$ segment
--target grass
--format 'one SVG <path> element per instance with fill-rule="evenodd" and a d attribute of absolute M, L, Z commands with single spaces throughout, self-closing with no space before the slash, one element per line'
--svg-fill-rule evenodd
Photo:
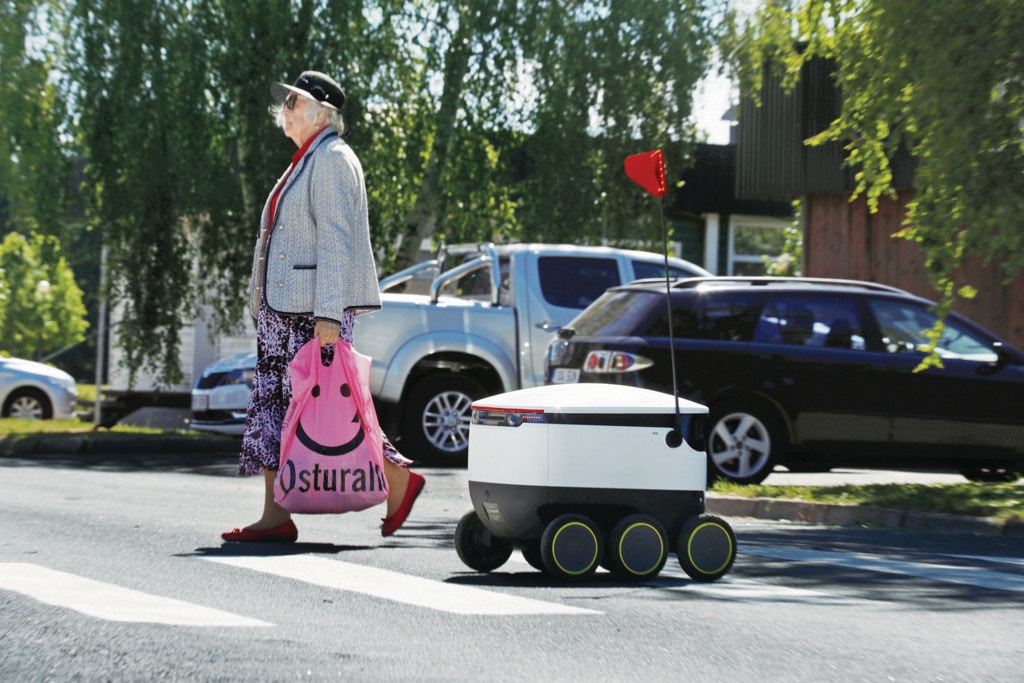
<path fill-rule="evenodd" d="M 93 422 L 73 419 L 69 420 L 35 420 L 12 418 L 0 418 L 0 438 L 12 435 L 39 435 L 43 434 L 57 436 L 65 434 L 69 435 L 93 432 Z M 139 434 L 166 434 L 171 432 L 167 430 L 155 428 L 121 425 L 116 425 L 112 428 L 103 432 Z M 196 433 L 189 431 L 179 431 L 178 433 Z"/>
<path fill-rule="evenodd" d="M 1024 520 L 1024 479 L 1015 483 L 990 483 L 970 482 L 951 484 L 882 484 L 827 486 L 786 486 L 740 485 L 718 481 L 711 490 L 716 494 L 744 497 L 760 497 L 919 511 L 995 518 L 1001 520 Z"/>

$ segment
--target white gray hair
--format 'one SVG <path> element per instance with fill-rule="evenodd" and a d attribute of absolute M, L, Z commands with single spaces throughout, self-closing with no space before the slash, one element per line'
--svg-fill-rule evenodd
<path fill-rule="evenodd" d="M 346 127 L 341 112 L 309 98 L 304 98 L 306 103 L 304 118 L 308 123 L 312 123 L 323 120 L 323 122 L 332 127 L 341 135 L 345 132 Z M 277 127 L 284 129 L 284 121 L 283 117 L 284 103 L 270 106 L 270 112 Z"/>

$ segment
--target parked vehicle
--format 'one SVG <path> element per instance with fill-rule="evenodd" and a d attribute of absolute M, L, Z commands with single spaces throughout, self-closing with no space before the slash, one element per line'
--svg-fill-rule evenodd
<path fill-rule="evenodd" d="M 381 280 L 382 310 L 357 317 L 354 333 L 355 348 L 372 358 L 371 387 L 384 428 L 404 453 L 416 461 L 461 465 L 466 457 L 472 401 L 481 397 L 544 384 L 544 353 L 555 332 L 611 286 L 654 276 L 664 277 L 664 257 L 655 253 L 600 247 L 533 244 L 486 245 L 476 244 L 446 247 L 435 258 Z M 214 410 L 214 392 L 226 399 L 215 410 L 225 411 L 216 419 L 243 419 L 248 392 L 237 385 L 228 404 L 228 390 L 208 387 L 219 380 L 213 375 L 230 371 L 223 365 L 198 382 L 193 394 L 210 393 L 209 410 Z M 669 270 L 672 277 L 707 276 L 709 271 L 682 259 L 669 258 Z M 192 427 L 208 429 L 211 416 L 198 411 Z"/>
<path fill-rule="evenodd" d="M 234 355 L 211 364 L 204 369 L 191 394 L 192 417 L 190 427 L 197 430 L 234 435 L 242 435 L 245 425 L 245 420 L 257 355 L 254 351 Z"/>
<path fill-rule="evenodd" d="M 27 360 L 0 357 L 0 416 L 33 419 L 69 419 L 74 417 L 74 408 L 78 393 L 74 378 L 70 374 L 49 365 Z"/>
<path fill-rule="evenodd" d="M 676 373 L 680 396 L 710 406 L 707 441 L 709 479 L 721 478 L 743 483 L 759 483 L 779 464 L 793 470 L 827 470 L 835 466 L 954 468 L 975 481 L 1017 479 L 1024 470 L 1024 354 L 964 317 L 950 313 L 936 349 L 943 365 L 917 371 L 929 347 L 928 333 L 936 322 L 933 303 L 894 288 L 865 282 L 796 278 L 705 278 L 674 282 L 671 288 Z M 665 280 L 636 283 L 611 289 L 562 329 L 548 349 L 547 380 L 552 383 L 606 382 L 672 392 Z"/>
<path fill-rule="evenodd" d="M 599 247 L 532 244 L 466 245 L 445 249 L 436 260 L 405 270 L 381 282 L 383 309 L 357 318 L 354 335 L 356 349 L 372 358 L 371 388 L 388 433 L 396 435 L 401 449 L 413 459 L 448 464 L 465 463 L 473 401 L 479 398 L 543 384 L 546 346 L 560 328 L 612 286 L 642 278 L 665 276 L 664 257 L 654 253 Z M 434 274 L 425 294 L 393 293 L 387 290 L 412 282 L 423 272 Z M 680 259 L 669 259 L 671 276 L 684 277 L 709 274 L 701 267 Z"/>

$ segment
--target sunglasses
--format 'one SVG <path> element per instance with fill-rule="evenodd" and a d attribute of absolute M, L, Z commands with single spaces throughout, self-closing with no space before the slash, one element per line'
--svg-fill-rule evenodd
<path fill-rule="evenodd" d="M 284 101 L 284 108 L 288 110 L 293 110 L 297 100 L 297 95 L 293 93 L 288 96 Z"/>

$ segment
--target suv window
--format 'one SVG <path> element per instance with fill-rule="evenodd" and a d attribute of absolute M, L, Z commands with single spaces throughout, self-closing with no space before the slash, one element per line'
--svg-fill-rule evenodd
<path fill-rule="evenodd" d="M 674 333 L 677 338 L 726 341 L 741 341 L 746 342 L 751 340 L 763 297 L 759 294 L 746 292 L 705 292 L 697 296 L 687 297 L 674 305 L 673 314 Z M 668 336 L 667 311 L 659 317 L 646 334 L 652 336 Z"/>
<path fill-rule="evenodd" d="M 575 318 L 571 324 L 572 329 L 581 336 L 629 336 L 636 335 L 644 320 L 650 317 L 652 307 L 659 305 L 664 310 L 664 295 L 648 291 L 620 290 L 606 293 L 601 300 L 600 304 L 589 307 Z"/>
<path fill-rule="evenodd" d="M 602 258 L 584 258 L 568 256 L 541 256 L 538 260 L 539 277 L 542 295 L 545 301 L 554 306 L 565 308 L 582 309 L 588 306 L 609 288 L 620 284 L 618 260 Z"/>
<path fill-rule="evenodd" d="M 757 323 L 753 341 L 761 343 L 797 345 L 865 350 L 865 339 L 862 324 L 853 299 L 838 297 L 818 297 L 803 295 L 771 296 Z"/>
<path fill-rule="evenodd" d="M 891 353 L 901 353 L 924 350 L 930 343 L 927 333 L 934 327 L 938 315 L 926 307 L 909 302 L 871 299 L 870 306 L 878 322 L 885 350 Z M 986 341 L 952 319 L 947 318 L 945 328 L 939 340 L 936 350 L 942 358 L 959 359 L 983 362 L 994 362 L 999 358 Z"/>

